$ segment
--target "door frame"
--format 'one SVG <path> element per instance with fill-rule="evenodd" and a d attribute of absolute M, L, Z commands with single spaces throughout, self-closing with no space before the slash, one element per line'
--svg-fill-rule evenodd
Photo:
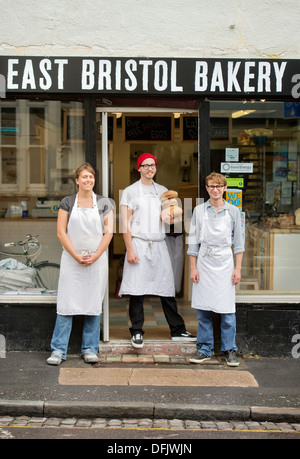
<path fill-rule="evenodd" d="M 108 114 L 111 113 L 180 113 L 195 113 L 198 111 L 194 109 L 183 109 L 155 107 L 117 107 L 96 107 L 96 113 L 102 113 L 102 160 L 101 164 L 102 170 L 101 172 L 102 176 L 102 187 L 101 194 L 104 196 L 108 196 L 109 192 L 109 158 L 108 135 Z M 109 342 L 109 278 L 107 281 L 107 286 L 103 302 L 102 324 L 103 326 L 103 342 Z M 108 248 L 107 250 L 107 256 L 108 254 Z"/>

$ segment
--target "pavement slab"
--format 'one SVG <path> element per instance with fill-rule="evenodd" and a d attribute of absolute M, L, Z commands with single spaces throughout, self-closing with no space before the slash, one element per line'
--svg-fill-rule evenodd
<path fill-rule="evenodd" d="M 100 386 L 107 385 L 112 386 L 116 385 L 141 386 L 183 386 L 187 387 L 191 386 L 238 387 L 258 387 L 258 384 L 254 376 L 249 371 L 231 370 L 232 371 L 222 370 L 192 369 L 144 368 L 60 368 L 58 380 L 60 385 L 85 385 Z"/>

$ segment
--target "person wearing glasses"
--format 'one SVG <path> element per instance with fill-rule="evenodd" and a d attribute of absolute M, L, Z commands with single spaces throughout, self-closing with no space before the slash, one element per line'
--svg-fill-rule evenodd
<path fill-rule="evenodd" d="M 136 348 L 142 348 L 144 344 L 143 339 L 144 310 L 143 305 L 145 295 L 154 295 L 160 297 L 163 310 L 171 332 L 172 340 L 177 341 L 196 341 L 196 338 L 186 331 L 185 324 L 177 309 L 177 303 L 175 297 L 175 291 L 174 278 L 171 261 L 165 238 L 164 224 L 161 219 L 161 203 L 160 196 L 168 189 L 153 181 L 157 168 L 157 158 L 150 153 L 144 153 L 137 158 L 137 168 L 141 179 L 124 189 L 120 203 L 123 229 L 123 234 L 126 250 L 122 281 L 120 287 L 119 296 L 130 295 L 129 306 L 129 315 L 131 323 L 131 345 Z"/>
<path fill-rule="evenodd" d="M 195 207 L 193 214 L 190 228 L 188 253 L 190 260 L 190 276 L 193 283 L 191 307 L 197 310 L 198 327 L 197 338 L 198 355 L 188 360 L 192 363 L 203 363 L 211 359 L 214 348 L 212 312 L 220 314 L 221 318 L 221 350 L 224 354 L 228 366 L 238 366 L 239 362 L 236 356 L 237 348 L 235 340 L 236 332 L 235 301 L 235 287 L 241 279 L 241 268 L 244 249 L 244 240 L 242 232 L 240 212 L 238 208 L 227 202 L 222 198 L 227 186 L 226 177 L 218 173 L 211 173 L 206 179 L 206 186 L 209 196 L 209 200 Z M 235 257 L 235 267 L 234 260 L 233 253 Z"/>

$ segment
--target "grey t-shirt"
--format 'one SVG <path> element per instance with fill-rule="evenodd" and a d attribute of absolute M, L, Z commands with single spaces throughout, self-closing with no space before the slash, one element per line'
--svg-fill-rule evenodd
<path fill-rule="evenodd" d="M 114 206 L 113 202 L 110 198 L 101 196 L 100 195 L 96 195 L 97 205 L 102 224 L 104 223 L 104 217 L 112 210 L 114 210 Z M 69 219 L 75 203 L 76 198 L 76 194 L 73 195 L 64 197 L 61 201 L 59 207 L 60 208 L 68 212 L 69 214 Z"/>

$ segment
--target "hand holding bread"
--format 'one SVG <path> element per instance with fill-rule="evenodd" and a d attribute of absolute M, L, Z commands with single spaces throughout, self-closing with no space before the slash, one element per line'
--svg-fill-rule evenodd
<path fill-rule="evenodd" d="M 178 202 L 176 198 L 178 197 L 178 193 L 176 191 L 172 190 L 168 190 L 161 195 L 160 198 L 162 202 L 162 210 L 161 217 L 162 221 L 170 225 L 180 221 L 183 212 L 181 207 L 179 207 Z"/>

